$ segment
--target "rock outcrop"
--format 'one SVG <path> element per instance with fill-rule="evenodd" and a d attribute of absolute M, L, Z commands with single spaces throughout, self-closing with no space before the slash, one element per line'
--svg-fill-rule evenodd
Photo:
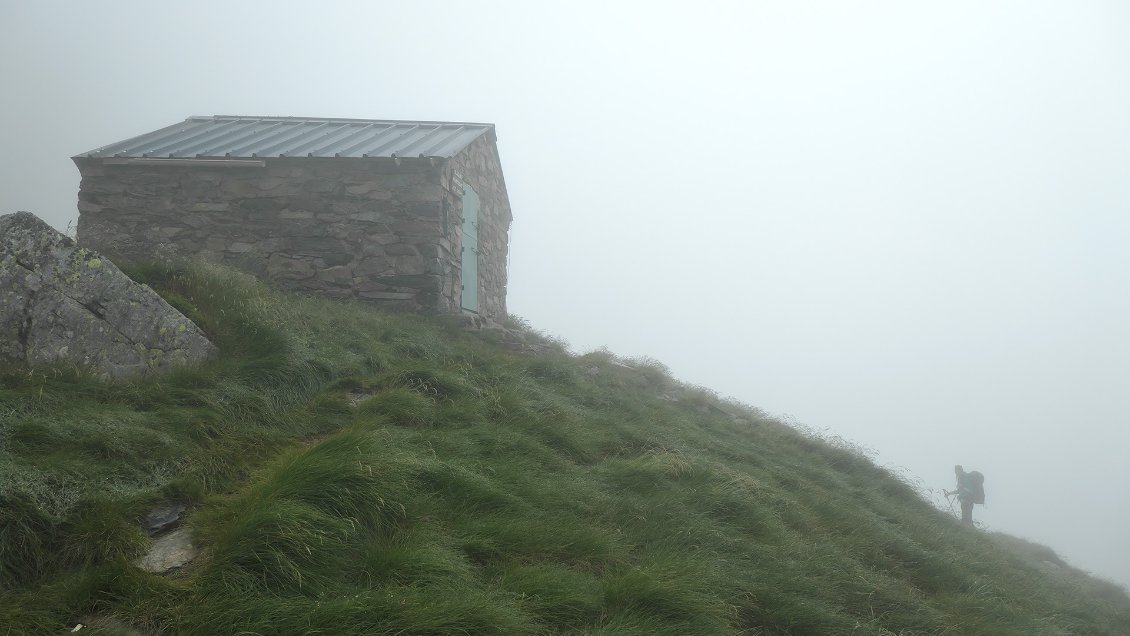
<path fill-rule="evenodd" d="M 74 242 L 27 211 L 0 216 L 0 367 L 25 367 L 62 362 L 86 367 L 111 380 L 158 373 L 203 361 L 217 351 L 200 329 L 146 286 L 133 281 L 108 260 Z"/>

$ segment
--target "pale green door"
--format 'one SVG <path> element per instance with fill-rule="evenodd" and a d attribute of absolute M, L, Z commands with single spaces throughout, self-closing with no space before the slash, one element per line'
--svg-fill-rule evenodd
<path fill-rule="evenodd" d="M 478 227 L 479 197 L 471 186 L 464 184 L 462 202 L 463 212 L 461 269 L 462 285 L 461 304 L 464 309 L 478 312 Z"/>

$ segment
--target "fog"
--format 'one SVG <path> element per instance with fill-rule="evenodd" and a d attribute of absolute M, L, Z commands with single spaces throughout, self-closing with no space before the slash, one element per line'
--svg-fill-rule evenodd
<path fill-rule="evenodd" d="M 78 174 L 68 157 L 199 114 L 281 115 L 494 122 L 513 209 L 509 310 L 582 351 L 604 346 L 623 356 L 650 356 L 667 364 L 675 376 L 872 449 L 878 461 L 933 489 L 952 488 L 954 463 L 986 473 L 987 505 L 974 514 L 987 527 L 1048 544 L 1079 568 L 1130 585 L 1130 430 L 1130 37 L 1130 6 L 1122 2 L 620 2 L 317 2 L 0 2 L 0 212 L 30 209 L 61 230 L 75 221 Z"/>

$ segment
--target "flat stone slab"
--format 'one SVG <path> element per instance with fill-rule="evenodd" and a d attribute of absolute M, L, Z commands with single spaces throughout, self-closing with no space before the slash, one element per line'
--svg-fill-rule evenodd
<path fill-rule="evenodd" d="M 166 504 L 158 507 L 151 511 L 146 517 L 143 524 L 144 528 L 149 535 L 153 535 L 158 534 L 176 524 L 186 509 L 186 505 L 177 503 L 179 504 Z"/>
<path fill-rule="evenodd" d="M 192 542 L 191 534 L 189 528 L 179 528 L 156 539 L 148 553 L 137 562 L 138 566 L 150 572 L 161 574 L 182 567 L 193 560 L 199 552 Z"/>
<path fill-rule="evenodd" d="M 92 370 L 108 380 L 163 373 L 178 367 L 200 363 L 217 351 L 197 326 L 148 287 L 130 279 L 108 260 L 93 251 L 82 248 L 29 212 L 0 216 L 0 366 L 27 367 L 56 363 L 68 363 Z"/>

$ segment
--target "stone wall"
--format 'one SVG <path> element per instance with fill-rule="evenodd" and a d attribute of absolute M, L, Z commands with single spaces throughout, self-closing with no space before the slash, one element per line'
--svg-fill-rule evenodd
<path fill-rule="evenodd" d="M 452 220 L 451 225 L 458 233 L 453 262 L 455 267 L 460 267 L 460 256 L 462 225 L 462 182 L 471 185 L 479 196 L 480 200 L 478 240 L 479 244 L 478 270 L 479 278 L 479 313 L 497 321 L 507 316 L 506 305 L 507 265 L 509 234 L 512 216 L 496 144 L 491 135 L 478 138 L 444 165 L 442 178 L 444 206 Z M 455 276 L 454 280 L 461 280 L 461 276 Z"/>
<path fill-rule="evenodd" d="M 468 156 L 434 164 L 426 159 L 267 159 L 265 167 L 235 167 L 108 165 L 96 160 L 77 159 L 80 171 L 78 242 L 128 262 L 167 256 L 195 256 L 240 267 L 286 288 L 341 298 L 355 298 L 401 309 L 449 313 L 460 311 L 459 270 L 459 227 L 461 206 L 451 199 L 452 176 L 457 170 L 479 191 L 483 200 L 482 242 L 484 253 L 494 254 L 480 266 L 482 313 L 497 319 L 505 316 L 505 266 L 510 212 L 493 143 L 481 137 L 463 152 Z"/>

